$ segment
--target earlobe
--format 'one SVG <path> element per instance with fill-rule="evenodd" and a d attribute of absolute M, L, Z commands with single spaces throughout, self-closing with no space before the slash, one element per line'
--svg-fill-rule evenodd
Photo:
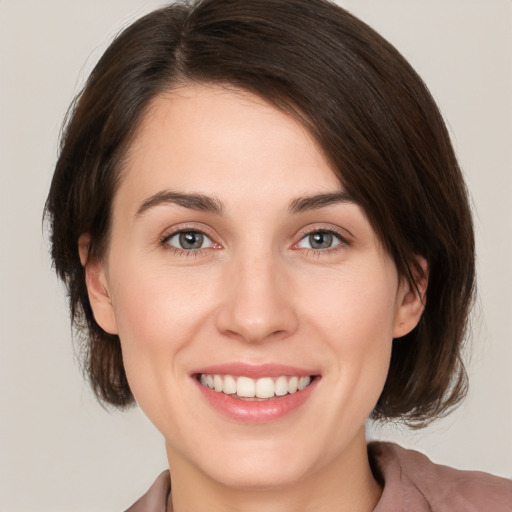
<path fill-rule="evenodd" d="M 416 260 L 423 272 L 412 269 L 412 274 L 413 282 L 409 279 L 402 277 L 397 296 L 397 308 L 395 318 L 393 337 L 398 338 L 404 336 L 413 330 L 419 321 L 425 308 L 428 282 L 428 264 L 425 258 L 417 255 Z"/>
<path fill-rule="evenodd" d="M 85 271 L 85 280 L 90 304 L 93 311 L 94 318 L 101 328 L 110 334 L 118 334 L 117 324 L 111 294 L 105 272 L 105 267 L 104 262 L 95 258 L 91 258 L 89 251 L 90 241 L 90 235 L 86 233 L 79 236 L 78 249 L 81 263 Z"/>

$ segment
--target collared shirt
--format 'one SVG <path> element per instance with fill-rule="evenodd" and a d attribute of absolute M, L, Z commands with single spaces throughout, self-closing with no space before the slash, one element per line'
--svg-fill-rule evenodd
<path fill-rule="evenodd" d="M 501 478 L 481 472 L 456 470 L 447 466 L 434 464 L 424 455 L 418 452 L 405 449 L 393 443 L 372 442 L 368 446 L 369 460 L 376 479 L 383 485 L 383 494 L 373 512 L 512 512 L 512 480 Z M 172 508 L 167 509 L 171 488 L 169 471 L 165 471 L 157 479 L 145 495 L 125 512 L 170 512 Z"/>

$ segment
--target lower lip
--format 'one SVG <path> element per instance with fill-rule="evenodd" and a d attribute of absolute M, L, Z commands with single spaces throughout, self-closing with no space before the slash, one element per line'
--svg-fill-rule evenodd
<path fill-rule="evenodd" d="M 304 404 L 316 387 L 320 379 L 316 376 L 309 386 L 300 391 L 271 399 L 262 401 L 258 401 L 244 400 L 216 391 L 205 386 L 195 379 L 198 386 L 203 395 L 209 403 L 218 411 L 229 418 L 240 422 L 261 424 L 276 421 L 290 414 Z"/>

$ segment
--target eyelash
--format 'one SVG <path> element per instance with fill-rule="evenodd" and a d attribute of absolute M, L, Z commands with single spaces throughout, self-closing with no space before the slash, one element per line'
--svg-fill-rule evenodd
<path fill-rule="evenodd" d="M 217 249 L 221 247 L 218 243 L 214 242 L 211 236 L 203 230 L 193 227 L 184 227 L 163 235 L 159 241 L 159 246 L 169 251 L 173 254 L 178 256 L 197 257 L 203 256 L 208 249 Z M 313 255 L 317 257 L 335 252 L 341 250 L 345 247 L 350 246 L 351 242 L 337 230 L 333 228 L 329 228 L 315 227 L 303 233 L 299 241 L 293 245 L 292 249 L 305 251 L 309 255 Z M 210 240 L 212 245 L 203 249 L 183 249 L 170 245 L 169 242 L 174 236 L 187 232 L 200 234 L 206 237 Z M 337 238 L 339 243 L 332 247 L 324 249 L 302 248 L 298 247 L 301 241 L 313 234 L 317 233 L 326 234 L 330 234 Z"/>
<path fill-rule="evenodd" d="M 293 245 L 294 250 L 296 248 L 306 252 L 307 255 L 311 255 L 317 257 L 333 254 L 351 245 L 350 240 L 339 231 L 331 227 L 328 228 L 324 227 L 315 227 L 303 233 L 299 241 Z M 339 243 L 332 247 L 324 249 L 304 248 L 297 248 L 301 241 L 313 234 L 318 234 L 330 234 L 338 239 Z"/>
<path fill-rule="evenodd" d="M 203 230 L 196 227 L 186 227 L 186 226 L 166 234 L 159 240 L 159 246 L 172 253 L 173 255 L 191 257 L 189 256 L 198 257 L 203 256 L 208 248 L 212 248 L 216 249 L 220 247 L 220 244 L 214 242 L 211 236 Z M 173 237 L 183 233 L 197 233 L 202 235 L 210 240 L 212 245 L 209 247 L 202 249 L 183 249 L 173 246 L 168 243 Z"/>

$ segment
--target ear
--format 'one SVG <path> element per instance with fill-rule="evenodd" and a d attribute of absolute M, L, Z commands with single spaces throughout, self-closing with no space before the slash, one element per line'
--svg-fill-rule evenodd
<path fill-rule="evenodd" d="M 90 303 L 93 311 L 94 319 L 103 330 L 110 334 L 118 334 L 117 324 L 111 295 L 105 273 L 105 266 L 103 261 L 90 257 L 90 236 L 87 232 L 79 236 L 78 247 L 79 255 L 81 263 L 85 270 L 85 279 Z"/>
<path fill-rule="evenodd" d="M 393 338 L 398 338 L 407 334 L 413 330 L 419 322 L 425 306 L 428 281 L 428 264 L 425 258 L 421 256 L 416 256 L 416 260 L 423 272 L 422 275 L 417 269 L 413 268 L 411 270 L 414 283 L 410 282 L 410 280 L 402 276 L 397 295 L 397 299 Z"/>

